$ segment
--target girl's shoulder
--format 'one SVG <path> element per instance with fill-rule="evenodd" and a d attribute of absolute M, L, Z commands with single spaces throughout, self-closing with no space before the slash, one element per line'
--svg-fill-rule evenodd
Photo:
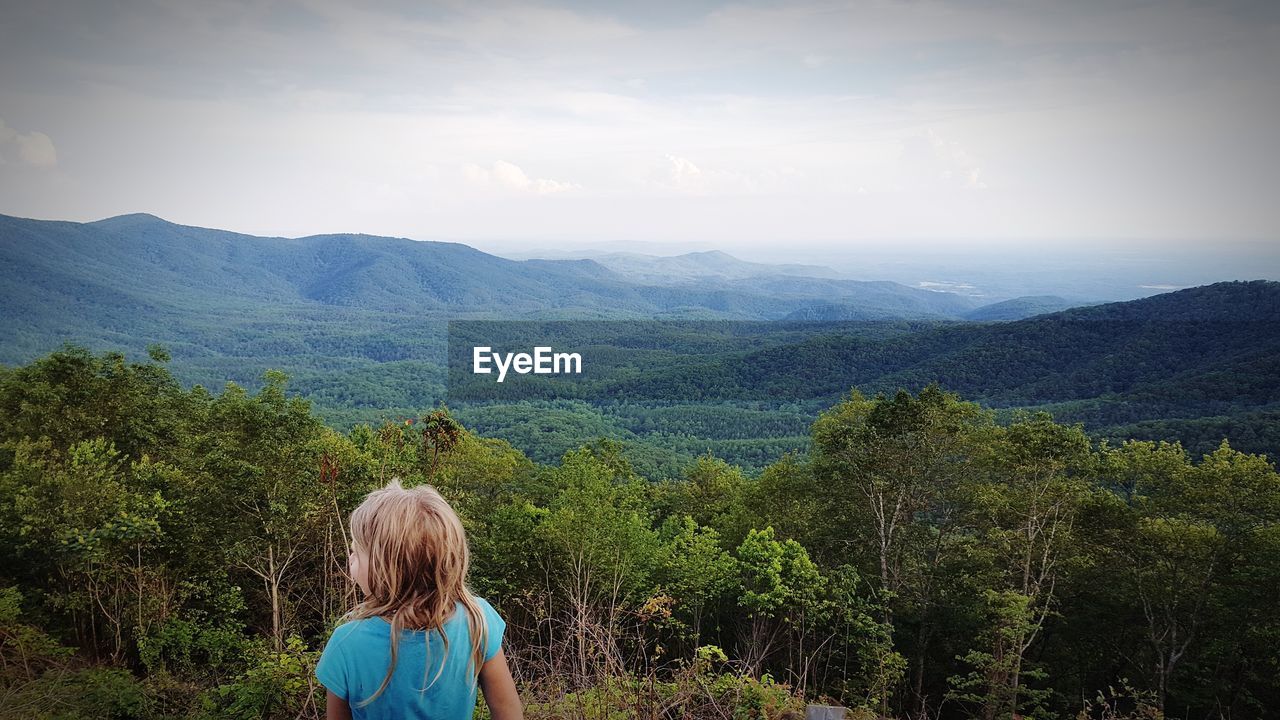
<path fill-rule="evenodd" d="M 487 624 L 500 623 L 504 623 L 502 617 L 493 605 L 486 599 L 480 596 L 473 596 Z"/>
<path fill-rule="evenodd" d="M 332 633 L 330 642 L 344 638 L 369 637 L 390 637 L 390 623 L 381 615 L 347 620 L 339 624 Z M 506 626 L 503 618 L 488 600 L 483 597 L 472 595 L 487 626 Z M 463 601 L 457 601 L 456 611 L 447 618 L 443 630 L 459 624 L 466 625 Z M 406 628 L 402 630 L 403 634 L 423 633 L 423 630 L 411 630 Z"/>
<path fill-rule="evenodd" d="M 346 620 L 339 624 L 332 633 L 330 642 L 343 638 L 373 635 L 388 635 L 390 626 L 385 619 L 377 616 Z"/>
<path fill-rule="evenodd" d="M 484 626 L 483 632 L 484 644 L 484 659 L 487 660 L 495 655 L 501 647 L 506 627 L 505 620 L 487 600 L 478 596 L 473 596 L 480 611 Z"/>

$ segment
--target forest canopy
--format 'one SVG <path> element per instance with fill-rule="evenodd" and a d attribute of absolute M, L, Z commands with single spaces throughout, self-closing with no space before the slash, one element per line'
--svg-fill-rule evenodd
<path fill-rule="evenodd" d="M 1003 418 L 938 386 L 866 396 L 853 387 L 809 427 L 806 447 L 752 472 L 705 453 L 680 468 L 677 477 L 646 477 L 628 458 L 625 442 L 605 436 L 538 463 L 506 443 L 465 429 L 444 407 L 343 433 L 323 423 L 276 371 L 254 393 L 230 383 L 218 393 L 177 383 L 158 347 L 145 363 L 70 346 L 24 366 L 0 369 L 0 682 L 5 717 L 112 718 L 320 718 L 323 694 L 311 671 L 327 635 L 356 597 L 345 569 L 348 515 L 365 494 L 392 479 L 437 486 L 463 517 L 473 552 L 471 585 L 508 619 L 507 649 L 530 717 L 779 717 L 815 701 L 843 704 L 869 717 L 1103 717 L 1150 717 L 1261 716 L 1280 704 L 1280 626 L 1273 614 L 1280 578 L 1280 476 L 1266 456 L 1237 452 L 1228 440 L 1195 459 L 1178 442 L 1098 441 L 1041 411 Z"/>

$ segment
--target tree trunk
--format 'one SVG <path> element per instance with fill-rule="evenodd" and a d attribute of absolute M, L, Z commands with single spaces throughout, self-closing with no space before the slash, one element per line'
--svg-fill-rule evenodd
<path fill-rule="evenodd" d="M 268 566 L 269 588 L 272 611 L 272 633 L 275 650 L 279 652 L 283 649 L 281 622 L 281 612 L 279 592 L 279 578 L 276 570 L 274 546 L 268 545 Z"/>
<path fill-rule="evenodd" d="M 928 642 L 930 638 L 929 626 L 927 622 L 922 622 L 917 638 L 917 646 L 918 660 L 914 669 L 913 690 L 916 703 L 916 716 L 922 720 L 927 717 L 927 703 L 923 691 Z"/>

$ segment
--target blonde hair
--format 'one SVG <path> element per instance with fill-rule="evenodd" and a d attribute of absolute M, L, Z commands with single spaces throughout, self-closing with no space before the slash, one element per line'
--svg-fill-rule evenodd
<path fill-rule="evenodd" d="M 453 509 L 432 486 L 422 485 L 405 489 L 396 478 L 385 487 L 370 493 L 351 515 L 352 545 L 366 555 L 368 594 L 346 617 L 356 619 L 380 616 L 389 622 L 391 629 L 391 661 L 381 685 L 362 705 L 370 703 L 384 692 L 392 678 L 397 660 L 399 634 L 402 629 L 426 630 L 428 646 L 430 631 L 439 632 L 444 642 L 444 655 L 433 682 L 442 674 L 448 653 L 448 640 L 442 626 L 461 602 L 471 633 L 471 675 L 474 683 L 484 659 L 487 628 L 476 598 L 465 585 L 469 562 L 469 550 L 462 523 Z M 424 672 L 424 692 L 427 687 L 429 669 Z"/>

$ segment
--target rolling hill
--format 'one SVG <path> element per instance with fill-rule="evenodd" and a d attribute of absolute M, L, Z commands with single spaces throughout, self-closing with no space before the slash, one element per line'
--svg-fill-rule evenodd
<path fill-rule="evenodd" d="M 671 326 L 665 346 L 649 337 L 642 345 L 620 333 L 608 342 L 615 351 L 599 361 L 614 366 L 558 386 L 548 379 L 501 391 L 478 380 L 452 382 L 451 402 L 488 432 L 522 437 L 524 423 L 538 423 L 539 408 L 561 411 L 560 402 L 586 404 L 599 421 L 639 435 L 649 431 L 653 443 L 731 454 L 749 415 L 757 428 L 774 423 L 760 439 L 803 441 L 808 422 L 854 388 L 868 395 L 919 389 L 932 382 L 1008 416 L 1016 409 L 1047 410 L 1061 421 L 1080 422 L 1096 437 L 1178 440 L 1194 452 L 1209 452 L 1226 436 L 1239 449 L 1276 456 L 1280 449 L 1280 282 L 1235 280 L 1133 301 L 1072 309 L 1011 322 L 965 323 L 765 323 L 746 344 L 727 331 L 720 352 L 682 350 L 664 355 L 654 347 L 683 348 L 687 333 Z M 707 440 L 701 445 L 662 435 L 680 427 Z M 539 328 L 540 335 L 556 345 L 555 328 Z M 751 463 L 755 458 L 740 448 L 737 460 Z M 697 336 L 714 338 L 714 329 L 705 329 Z M 734 421 L 728 407 L 743 413 Z M 497 408 L 506 397 L 509 411 Z M 607 338 L 607 328 L 593 333 Z"/>
<path fill-rule="evenodd" d="M 959 319 L 976 308 L 975 299 L 894 284 L 787 275 L 808 266 L 767 266 L 742 262 L 722 253 L 697 253 L 669 260 L 711 272 L 700 280 L 673 275 L 657 285 L 590 260 L 508 260 L 461 244 L 348 234 L 295 238 L 261 237 L 170 223 L 149 214 L 132 214 L 89 223 L 32 220 L 0 215 L 0 302 L 6 310 L 0 328 L 9 340 L 0 345 L 0 362 L 23 362 L 70 340 L 92 347 L 118 347 L 137 351 L 156 341 L 172 346 L 176 357 L 274 357 L 323 352 L 373 360 L 423 358 L 421 343 L 406 351 L 402 338 L 422 336 L 423 323 L 433 323 L 438 341 L 441 322 L 459 317 L 550 318 L 673 318 L 778 319 L 834 300 L 857 310 L 859 319 Z"/>
<path fill-rule="evenodd" d="M 1063 309 L 1061 297 L 1030 297 L 985 304 L 978 298 L 878 282 L 798 275 L 808 266 L 760 266 L 717 252 L 671 257 L 664 280 L 592 259 L 509 260 L 459 244 L 348 234 L 274 239 L 174 224 L 149 215 L 126 215 L 87 224 L 0 217 L 1 363 L 24 363 L 69 342 L 139 356 L 154 342 L 167 347 L 178 379 L 215 388 L 230 380 L 254 388 L 268 367 L 286 370 L 293 390 L 311 399 L 323 415 L 339 425 L 419 412 L 446 397 L 446 323 L 455 319 L 756 321 L 726 332 L 645 326 L 596 339 L 595 348 L 619 359 L 555 410 L 571 427 L 632 437 L 652 451 L 694 455 L 708 449 L 757 467 L 803 436 L 814 413 L 854 387 L 869 393 L 922 386 L 931 381 L 995 408 L 1041 408 L 1095 431 L 1208 442 L 1221 432 L 1274 453 L 1275 420 L 1280 414 L 1280 282 L 1222 282 L 1128 302 Z M 485 430 L 536 439 L 547 433 L 516 418 L 521 412 L 479 403 L 459 410 Z M 702 348 L 693 354 L 666 351 L 667 342 Z M 587 439 L 566 430 L 561 445 Z M 628 356 L 637 340 L 648 350 Z M 651 269 L 665 265 L 629 257 Z"/>

